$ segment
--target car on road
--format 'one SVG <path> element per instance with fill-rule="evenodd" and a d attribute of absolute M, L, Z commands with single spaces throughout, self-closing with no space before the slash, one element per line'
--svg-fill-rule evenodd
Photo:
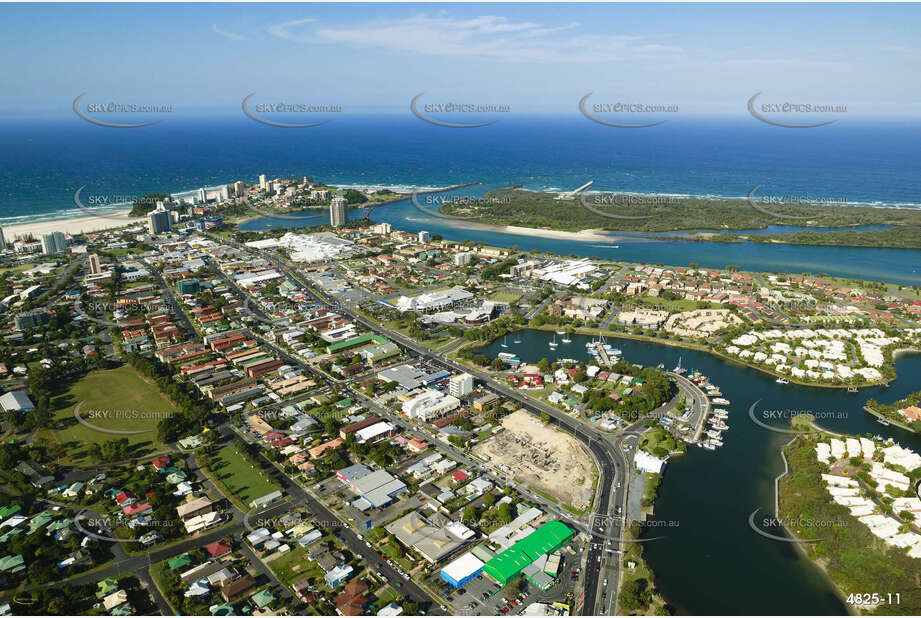
<path fill-rule="evenodd" d="M 606 587 L 608 583 L 608 582 L 607 578 L 606 577 L 603 581 L 603 586 Z"/>

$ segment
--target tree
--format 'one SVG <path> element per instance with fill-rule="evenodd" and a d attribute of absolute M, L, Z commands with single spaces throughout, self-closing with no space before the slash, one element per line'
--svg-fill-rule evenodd
<path fill-rule="evenodd" d="M 505 503 L 500 504 L 497 510 L 497 517 L 500 523 L 504 525 L 510 523 L 514 518 L 512 505 L 508 502 L 503 502 Z"/>
<path fill-rule="evenodd" d="M 651 600 L 651 594 L 648 589 L 648 584 L 646 580 L 641 578 L 625 582 L 621 587 L 619 602 L 622 609 L 629 612 L 636 611 L 646 608 Z"/>
<path fill-rule="evenodd" d="M 476 523 L 479 519 L 476 508 L 472 505 L 465 508 L 463 512 L 463 519 L 464 523 L 468 524 L 472 523 Z"/>

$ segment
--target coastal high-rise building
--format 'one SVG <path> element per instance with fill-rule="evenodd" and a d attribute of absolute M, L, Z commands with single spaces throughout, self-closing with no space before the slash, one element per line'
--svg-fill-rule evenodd
<path fill-rule="evenodd" d="M 267 176 L 264 174 L 260 174 L 259 177 L 259 185 L 261 189 L 266 190 L 267 190 Z"/>
<path fill-rule="evenodd" d="M 474 390 L 474 378 L 469 374 L 463 373 L 451 377 L 448 384 L 449 388 L 449 393 L 453 396 L 459 398 L 463 397 L 470 393 Z"/>
<path fill-rule="evenodd" d="M 331 200 L 330 207 L 330 222 L 333 227 L 339 227 L 348 222 L 347 209 L 347 201 L 342 195 L 342 190 L 338 188 L 336 197 Z"/>
<path fill-rule="evenodd" d="M 245 192 L 245 183 L 242 181 L 236 181 L 233 186 L 234 197 L 243 197 Z"/>
<path fill-rule="evenodd" d="M 427 231 L 423 230 L 418 232 L 418 243 L 428 243 L 431 238 L 431 234 Z"/>
<path fill-rule="evenodd" d="M 207 195 L 205 190 L 202 186 L 202 188 L 199 188 L 197 194 L 199 203 L 203 203 L 207 202 Z"/>
<path fill-rule="evenodd" d="M 53 233 L 43 235 L 41 241 L 42 253 L 46 255 L 52 255 L 62 253 L 67 249 L 66 236 L 61 232 L 53 232 Z"/>
<path fill-rule="evenodd" d="M 149 234 L 156 235 L 170 230 L 172 221 L 170 211 L 161 206 L 156 209 L 148 213 L 148 222 Z"/>
<path fill-rule="evenodd" d="M 380 234 L 385 235 L 389 235 L 392 231 L 392 225 L 386 222 L 382 222 L 375 227 L 375 231 Z"/>
<path fill-rule="evenodd" d="M 2 228 L 0 228 L 0 250 L 5 250 L 6 248 L 6 242 Z"/>
<path fill-rule="evenodd" d="M 230 199 L 232 190 L 231 185 L 222 185 L 219 195 L 219 201 L 226 201 Z"/>
<path fill-rule="evenodd" d="M 94 253 L 90 254 L 88 259 L 89 261 L 90 273 L 94 275 L 101 273 L 101 265 L 99 255 Z"/>
<path fill-rule="evenodd" d="M 462 252 L 454 255 L 454 266 L 465 266 L 469 265 L 472 260 L 472 254 L 469 252 Z"/>

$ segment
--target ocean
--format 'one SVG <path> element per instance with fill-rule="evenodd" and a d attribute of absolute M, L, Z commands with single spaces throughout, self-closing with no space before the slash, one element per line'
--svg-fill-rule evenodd
<path fill-rule="evenodd" d="M 850 121 L 813 129 L 795 130 L 769 126 L 748 117 L 733 119 L 688 118 L 645 129 L 619 129 L 599 125 L 579 116 L 533 116 L 504 119 L 492 126 L 470 129 L 452 129 L 428 124 L 407 113 L 345 117 L 315 128 L 286 129 L 262 125 L 242 116 L 168 119 L 151 127 L 117 129 L 92 125 L 75 116 L 49 120 L 6 120 L 0 123 L 0 226 L 47 217 L 74 216 L 73 192 L 85 184 L 89 194 L 134 196 L 154 192 L 177 192 L 240 180 L 254 182 L 261 172 L 272 178 L 309 176 L 332 184 L 432 187 L 478 181 L 489 187 L 516 184 L 535 190 L 571 190 L 593 179 L 593 189 L 644 194 L 743 197 L 760 184 L 759 193 L 832 197 L 846 202 L 921 207 L 921 159 L 917 150 L 921 129 L 916 121 Z"/>

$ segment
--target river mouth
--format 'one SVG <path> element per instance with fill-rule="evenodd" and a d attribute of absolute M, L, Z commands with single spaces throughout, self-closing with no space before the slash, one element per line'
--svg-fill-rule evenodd
<path fill-rule="evenodd" d="M 750 615 L 753 599 L 757 600 L 759 614 L 844 615 L 848 610 L 823 572 L 792 545 L 762 537 L 751 530 L 747 520 L 756 509 L 767 518 L 774 514 L 774 479 L 784 471 L 779 450 L 792 436 L 762 428 L 748 418 L 749 408 L 759 399 L 758 410 L 784 412 L 770 425 L 788 429 L 788 415 L 812 411 L 824 417 L 818 424 L 832 432 L 890 437 L 908 448 L 921 451 L 921 437 L 878 423 L 862 409 L 870 397 L 887 403 L 904 397 L 921 383 L 921 354 L 904 354 L 895 361 L 897 377 L 890 387 L 872 387 L 851 394 L 844 390 L 777 384 L 772 376 L 706 353 L 645 341 L 608 337 L 608 343 L 622 350 L 624 360 L 653 367 L 661 363 L 669 370 L 678 365 L 704 373 L 730 403 L 724 445 L 712 452 L 689 445 L 687 455 L 669 460 L 655 507 L 655 520 L 677 522 L 677 526 L 647 528 L 647 535 L 667 537 L 644 545 L 644 554 L 656 576 L 656 588 L 680 613 L 696 615 Z M 502 351 L 518 355 L 524 363 L 535 364 L 544 357 L 551 361 L 567 358 L 589 361 L 585 345 L 592 337 L 572 334 L 570 343 L 549 348 L 554 332 L 526 329 L 509 338 L 505 349 L 500 339 L 475 351 L 494 358 Z"/>

